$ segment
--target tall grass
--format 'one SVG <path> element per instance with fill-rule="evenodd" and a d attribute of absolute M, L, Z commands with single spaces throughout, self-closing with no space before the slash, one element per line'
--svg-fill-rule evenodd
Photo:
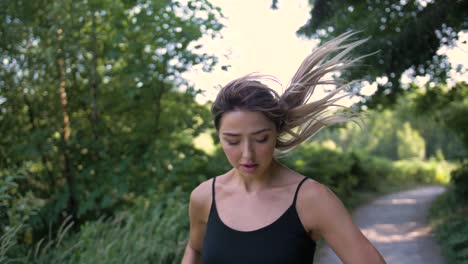
<path fill-rule="evenodd" d="M 156 263 L 160 264 L 175 263 L 180 263 L 182 254 L 188 237 L 188 230 L 189 226 L 187 208 L 189 195 L 177 190 L 169 194 L 162 196 L 156 201 L 152 201 L 147 198 L 140 198 L 133 209 L 119 213 L 114 217 L 87 223 L 82 226 L 80 232 L 73 234 L 69 231 L 73 223 L 68 221 L 64 222 L 54 238 L 43 239 L 28 251 L 27 257 L 13 259 L 9 257 L 8 252 L 16 246 L 15 238 L 19 230 L 12 230 L 0 239 L 0 263 L 65 264 L 90 264 L 94 263 L 105 264 Z"/>

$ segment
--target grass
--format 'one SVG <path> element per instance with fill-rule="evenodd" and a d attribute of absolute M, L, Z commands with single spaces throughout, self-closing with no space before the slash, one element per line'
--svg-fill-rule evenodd
<path fill-rule="evenodd" d="M 0 239 L 0 263 L 35 264 L 88 264 L 93 263 L 106 264 L 117 263 L 121 264 L 146 263 L 156 263 L 160 264 L 179 263 L 188 238 L 188 214 L 187 210 L 188 194 L 175 190 L 171 193 L 158 200 L 151 201 L 147 198 L 143 198 L 130 210 L 120 212 L 114 217 L 86 223 L 80 227 L 80 232 L 74 234 L 69 231 L 73 223 L 69 221 L 64 222 L 55 236 L 45 238 L 29 248 L 21 258 L 13 252 L 17 248 L 16 237 L 22 234 L 20 228 L 13 229 Z"/>

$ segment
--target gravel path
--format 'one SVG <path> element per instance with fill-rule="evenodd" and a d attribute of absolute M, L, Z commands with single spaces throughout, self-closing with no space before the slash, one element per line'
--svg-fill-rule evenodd
<path fill-rule="evenodd" d="M 431 230 L 426 221 L 428 210 L 433 199 L 444 191 L 444 187 L 421 187 L 411 190 L 392 194 L 384 196 L 365 206 L 361 207 L 354 211 L 353 218 L 355 222 L 366 236 L 378 249 L 389 264 L 420 264 L 442 264 L 443 260 L 438 246 L 433 239 L 431 234 Z M 315 263 L 326 264 L 342 263 L 330 248 L 325 245 L 317 252 Z"/>

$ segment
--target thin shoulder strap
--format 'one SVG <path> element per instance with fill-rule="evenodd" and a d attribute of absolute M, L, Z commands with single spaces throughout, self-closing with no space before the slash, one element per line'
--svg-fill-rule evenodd
<path fill-rule="evenodd" d="M 215 183 L 216 177 L 213 177 L 212 184 L 212 204 L 215 204 Z"/>
<path fill-rule="evenodd" d="M 303 180 L 301 180 L 301 181 L 298 185 L 297 189 L 296 189 L 294 198 L 293 203 L 294 206 L 296 203 L 298 192 L 301 186 L 308 178 L 306 177 L 305 176 Z"/>

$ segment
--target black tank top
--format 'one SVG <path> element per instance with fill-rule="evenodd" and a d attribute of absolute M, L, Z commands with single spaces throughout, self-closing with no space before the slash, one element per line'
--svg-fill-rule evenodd
<path fill-rule="evenodd" d="M 309 237 L 301 222 L 296 209 L 296 200 L 298 191 L 301 185 L 308 178 L 304 178 L 297 187 L 292 205 L 273 223 L 259 229 L 251 231 L 240 231 L 232 229 L 223 223 L 220 218 L 217 211 L 215 199 L 215 177 L 212 184 L 212 202 L 206 229 L 202 252 L 202 264 L 293 264 L 312 264 L 316 246 L 316 242 Z"/>

